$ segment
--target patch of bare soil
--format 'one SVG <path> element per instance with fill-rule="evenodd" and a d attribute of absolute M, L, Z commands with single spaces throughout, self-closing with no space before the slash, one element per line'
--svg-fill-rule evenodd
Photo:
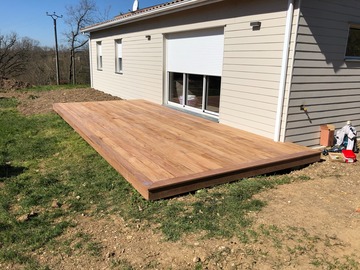
<path fill-rule="evenodd" d="M 5 92 L 0 92 L 0 97 L 11 98 L 16 98 L 19 103 L 18 107 L 19 111 L 25 115 L 38 114 L 43 113 L 47 113 L 53 111 L 52 107 L 54 103 L 73 102 L 103 101 L 108 100 L 116 100 L 121 98 L 110 95 L 100 91 L 95 90 L 91 88 L 85 88 L 81 89 L 66 89 L 47 91 L 41 91 L 37 92 L 31 91 L 20 91 L 12 89 Z"/>
<path fill-rule="evenodd" d="M 176 242 L 165 241 L 162 235 L 139 219 L 138 224 L 128 224 L 119 216 L 107 216 L 96 217 L 85 215 L 76 216 L 74 222 L 78 224 L 57 240 L 64 244 L 38 251 L 34 255 L 39 261 L 53 269 L 261 269 L 358 269 L 355 262 L 360 262 L 360 162 L 349 164 L 329 161 L 326 156 L 324 161 L 290 173 L 295 176 L 304 176 L 304 181 L 299 181 L 260 193 L 255 197 L 266 202 L 267 206 L 259 212 L 248 214 L 255 220 L 252 228 L 247 231 L 248 239 L 233 238 L 229 239 L 205 239 L 200 235 L 189 235 Z M 91 89 L 78 89 L 37 93 L 34 99 L 30 93 L 18 93 L 14 91 L 10 93 L 20 100 L 19 108 L 24 114 L 51 112 L 52 103 L 57 102 L 103 100 L 116 98 Z"/>
<path fill-rule="evenodd" d="M 327 161 L 326 162 L 314 164 L 301 171 L 296 171 L 292 174 L 301 174 L 311 176 L 312 180 L 294 184 L 281 186 L 274 190 L 269 191 L 258 195 L 257 198 L 268 201 L 268 206 L 256 216 L 258 223 L 277 224 L 284 226 L 293 226 L 305 228 L 309 233 L 320 234 L 325 234 L 337 237 L 349 245 L 352 249 L 360 251 L 360 177 L 360 163 L 358 162 L 351 164 Z"/>

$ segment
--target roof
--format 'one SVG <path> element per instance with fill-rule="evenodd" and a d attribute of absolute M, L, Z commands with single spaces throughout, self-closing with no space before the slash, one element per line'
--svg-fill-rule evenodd
<path fill-rule="evenodd" d="M 92 25 L 86 27 L 80 30 L 84 33 L 88 33 L 110 28 L 121 25 L 136 21 L 144 20 L 149 18 L 156 17 L 171 13 L 177 12 L 196 7 L 206 5 L 217 2 L 224 1 L 222 0 L 173 0 L 175 1 L 168 2 L 161 4 L 141 9 L 116 16 L 112 19 L 107 21 Z"/>
<path fill-rule="evenodd" d="M 190 0 L 174 0 L 176 1 L 167 2 L 162 4 L 151 6 L 146 8 L 140 9 L 136 11 L 130 12 L 116 16 L 115 15 L 115 19 L 120 19 L 118 20 L 139 14 L 145 13 L 147 12 L 156 10 L 164 7 L 173 5 L 177 3 L 183 2 L 187 2 Z"/>

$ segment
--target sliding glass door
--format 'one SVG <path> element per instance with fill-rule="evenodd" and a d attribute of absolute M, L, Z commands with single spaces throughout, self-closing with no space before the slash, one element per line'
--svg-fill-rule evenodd
<path fill-rule="evenodd" d="M 195 109 L 196 110 L 214 115 L 218 115 L 219 111 L 220 99 L 220 95 L 221 77 L 217 76 L 211 76 L 191 74 L 179 73 L 173 72 L 169 72 L 169 97 L 168 102 L 180 105 L 185 108 Z"/>

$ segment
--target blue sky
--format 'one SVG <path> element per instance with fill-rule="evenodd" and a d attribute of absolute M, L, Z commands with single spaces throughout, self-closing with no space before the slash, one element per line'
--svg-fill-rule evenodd
<path fill-rule="evenodd" d="M 55 12 L 59 15 L 66 15 L 66 11 L 65 7 L 71 5 L 75 5 L 80 1 L 76 0 L 0 0 L 0 34 L 8 34 L 15 31 L 20 37 L 29 37 L 40 42 L 41 46 L 45 46 L 54 47 L 54 36 L 53 21 L 50 17 L 46 16 L 46 12 L 52 13 Z M 95 0 L 97 7 L 101 10 L 103 10 L 110 6 L 110 19 L 121 12 L 128 12 L 132 7 L 134 0 Z M 62 34 L 67 29 L 63 19 L 57 19 L 58 39 L 59 43 L 64 43 L 65 41 Z M 167 2 L 170 0 L 139 0 L 140 8 L 143 8 Z"/>

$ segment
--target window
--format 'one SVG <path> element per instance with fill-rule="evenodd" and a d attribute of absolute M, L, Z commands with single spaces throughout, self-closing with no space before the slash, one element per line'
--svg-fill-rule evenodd
<path fill-rule="evenodd" d="M 210 114 L 217 116 L 219 112 L 220 98 L 221 76 L 209 76 L 203 75 L 187 74 L 175 72 L 169 72 L 169 102 L 183 106 L 183 107 L 192 108 L 196 110 L 199 110 L 205 113 Z"/>
<path fill-rule="evenodd" d="M 123 69 L 122 60 L 122 40 L 120 39 L 116 40 L 115 41 L 115 72 L 118 73 L 122 73 Z"/>
<path fill-rule="evenodd" d="M 100 41 L 98 42 L 96 42 L 97 54 L 97 68 L 98 70 L 102 70 L 103 66 L 102 51 L 102 42 Z"/>
<path fill-rule="evenodd" d="M 346 58 L 360 59 L 360 25 L 358 26 L 350 25 L 349 32 L 348 40 L 347 44 L 346 53 Z"/>

